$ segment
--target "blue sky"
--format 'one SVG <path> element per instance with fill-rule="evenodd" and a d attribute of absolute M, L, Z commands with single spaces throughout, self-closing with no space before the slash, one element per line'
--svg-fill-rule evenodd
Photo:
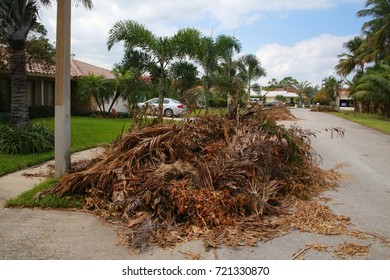
<path fill-rule="evenodd" d="M 72 52 L 76 58 L 111 70 L 113 64 L 120 62 L 123 55 L 122 44 L 115 45 L 111 51 L 107 50 L 106 44 L 109 29 L 119 20 L 134 20 L 144 25 L 155 34 L 161 36 L 170 36 L 180 29 L 186 27 L 198 28 L 203 34 L 216 36 L 220 34 L 235 35 L 242 45 L 242 51 L 239 55 L 251 53 L 257 55 L 267 72 L 267 76 L 259 81 L 263 86 L 273 78 L 280 80 L 287 76 L 295 77 L 299 82 L 308 81 L 315 85 L 321 85 L 321 80 L 330 75 L 335 75 L 334 68 L 338 61 L 337 55 L 344 52 L 343 43 L 360 34 L 361 25 L 368 19 L 357 18 L 356 12 L 364 8 L 365 0 L 194 0 L 190 1 L 166 0 L 93 0 L 95 8 L 90 12 L 81 7 L 72 7 Z M 41 9 L 41 20 L 48 30 L 50 41 L 55 42 L 56 7 L 54 2 L 53 7 Z"/>

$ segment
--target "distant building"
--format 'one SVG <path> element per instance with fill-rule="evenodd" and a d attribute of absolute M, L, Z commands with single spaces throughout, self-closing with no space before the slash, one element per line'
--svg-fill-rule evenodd
<path fill-rule="evenodd" d="M 353 100 L 350 96 L 350 90 L 345 88 L 341 90 L 340 95 L 340 99 L 339 103 L 340 109 L 353 109 L 354 105 Z"/>
<path fill-rule="evenodd" d="M 299 97 L 298 93 L 291 92 L 284 90 L 276 90 L 268 91 L 263 89 L 258 93 L 252 90 L 250 93 L 250 98 L 253 99 L 259 99 L 266 102 L 266 103 L 270 102 L 275 101 L 277 96 L 282 96 L 287 99 L 286 103 L 291 104 L 296 103 Z"/>
<path fill-rule="evenodd" d="M 44 67 L 38 64 L 26 65 L 27 85 L 27 91 L 28 107 L 38 107 L 43 106 L 54 107 L 55 89 L 55 66 L 49 67 Z M 92 74 L 95 75 L 101 75 L 108 79 L 115 79 L 114 75 L 110 70 L 80 61 L 72 58 L 70 67 L 71 85 L 71 114 L 87 114 L 97 110 L 95 102 L 91 99 L 86 102 L 81 101 L 77 94 L 76 89 L 79 78 Z M 11 91 L 9 74 L 7 70 L 0 70 L 0 77 L 2 81 L 0 85 L 0 96 L 4 96 L 4 102 L 10 102 Z M 117 105 L 121 111 L 124 106 L 118 100 Z M 3 104 L 1 110 L 7 107 L 7 104 Z"/>

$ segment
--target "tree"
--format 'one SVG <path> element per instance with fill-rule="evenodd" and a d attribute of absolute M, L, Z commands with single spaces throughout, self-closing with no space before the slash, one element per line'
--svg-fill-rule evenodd
<path fill-rule="evenodd" d="M 310 82 L 306 81 L 299 83 L 295 85 L 291 85 L 291 87 L 295 88 L 299 96 L 299 103 L 301 104 L 305 98 L 309 95 L 310 95 L 312 88 L 313 88 Z"/>
<path fill-rule="evenodd" d="M 108 112 L 111 112 L 112 108 L 115 103 L 120 97 L 125 100 L 126 100 L 130 108 L 134 108 L 134 105 L 141 100 L 143 96 L 145 91 L 149 88 L 149 79 L 142 76 L 142 72 L 140 72 L 140 68 L 136 67 L 127 68 L 121 65 L 116 65 L 113 71 L 115 78 L 113 82 L 114 84 L 114 92 L 113 96 Z"/>
<path fill-rule="evenodd" d="M 10 60 L 9 58 L 11 81 L 11 90 L 12 94 L 11 101 L 11 112 L 10 116 L 11 120 L 11 125 L 18 126 L 27 127 L 29 122 L 26 83 L 26 75 L 25 71 L 26 67 L 26 55 L 25 51 L 27 38 L 29 33 L 37 22 L 38 11 L 39 7 L 38 1 L 34 0 L 2 0 L 0 3 L 0 13 L 1 31 L 10 49 Z M 87 7 L 91 8 L 93 3 L 89 0 L 82 0 L 81 2 Z M 51 1 L 49 0 L 40 0 L 39 2 L 44 5 L 50 5 Z"/>
<path fill-rule="evenodd" d="M 362 27 L 362 31 L 366 34 L 366 38 L 362 46 L 362 51 L 365 57 L 371 62 L 376 62 L 376 63 L 381 61 L 390 55 L 390 16 L 389 18 L 390 10 L 390 1 L 384 0 L 367 0 L 365 4 L 366 8 L 357 12 L 357 17 L 370 17 L 370 20 L 364 23 Z"/>
<path fill-rule="evenodd" d="M 240 95 L 243 89 L 243 85 L 242 80 L 237 78 L 237 68 L 238 62 L 233 60 L 234 52 L 239 53 L 241 50 L 241 44 L 238 39 L 233 36 L 221 35 L 217 37 L 216 43 L 216 47 L 218 56 L 219 63 L 218 68 L 218 87 L 223 91 L 227 93 L 227 105 L 228 113 L 231 117 L 235 114 L 236 108 L 240 99 Z"/>
<path fill-rule="evenodd" d="M 323 86 L 327 95 L 334 101 L 335 101 L 335 105 L 336 109 L 339 109 L 340 102 L 339 101 L 341 88 L 342 82 L 341 80 L 337 80 L 334 76 L 329 76 L 323 80 Z"/>
<path fill-rule="evenodd" d="M 364 75 L 356 82 L 354 95 L 352 95 L 353 99 L 357 101 L 368 102 L 381 109 L 382 112 L 388 117 L 390 117 L 390 66 L 383 64 L 378 66 L 368 69 Z"/>
<path fill-rule="evenodd" d="M 198 51 L 196 55 L 196 60 L 200 65 L 203 69 L 203 73 L 202 77 L 204 90 L 205 102 L 205 109 L 207 114 L 209 110 L 209 103 L 210 91 L 214 81 L 217 68 L 218 64 L 218 54 L 215 41 L 212 37 L 201 37 L 199 42 L 199 46 Z"/>
<path fill-rule="evenodd" d="M 198 73 L 197 66 L 189 62 L 185 61 L 180 61 L 172 64 L 169 70 L 169 74 L 173 81 L 173 86 L 178 96 L 183 97 L 184 93 L 196 85 L 198 81 L 197 75 Z"/>
<path fill-rule="evenodd" d="M 2 31 L 10 48 L 10 58 L 9 62 L 10 66 L 11 86 L 12 97 L 11 98 L 11 111 L 10 115 L 11 125 L 15 126 L 27 127 L 29 122 L 26 87 L 26 75 L 25 70 L 26 64 L 25 45 L 29 31 L 30 31 L 36 22 L 38 7 L 36 1 L 24 0 L 5 0 L 0 2 L 0 16 Z"/>
<path fill-rule="evenodd" d="M 293 89 L 291 88 L 296 88 L 299 84 L 299 83 L 295 78 L 289 77 L 285 77 L 278 83 L 277 87 L 282 88 L 286 90 Z"/>
<path fill-rule="evenodd" d="M 100 75 L 96 76 L 96 75 L 91 74 L 86 76 L 79 79 L 77 90 L 81 100 L 86 101 L 92 97 L 95 101 L 98 106 L 100 112 L 103 113 L 105 112 L 105 103 L 109 101 L 113 94 L 115 90 L 115 83 L 113 80 L 109 80 L 104 77 Z M 112 108 L 112 106 L 109 107 Z"/>
<path fill-rule="evenodd" d="M 238 64 L 239 70 L 239 75 L 243 81 L 247 83 L 247 92 L 248 96 L 250 96 L 250 92 L 252 85 L 252 81 L 266 76 L 266 72 L 264 68 L 262 67 L 260 62 L 259 60 L 255 55 L 251 54 L 247 54 L 239 58 L 238 62 L 240 63 Z"/>
<path fill-rule="evenodd" d="M 49 68 L 53 66 L 55 62 L 55 47 L 51 44 L 47 38 L 47 31 L 45 27 L 41 24 L 36 22 L 28 34 L 25 46 L 26 62 L 31 65 L 34 64 L 38 64 L 43 66 Z M 2 31 L 2 28 L 0 28 L 0 69 L 9 70 L 10 49 Z"/>
<path fill-rule="evenodd" d="M 348 75 L 354 72 L 361 75 L 364 71 L 364 66 L 365 64 L 364 59 L 362 56 L 362 47 L 364 40 L 361 36 L 357 36 L 343 44 L 348 51 L 338 55 L 339 61 L 335 68 L 337 74 L 345 78 Z"/>
<path fill-rule="evenodd" d="M 162 123 L 163 109 L 163 100 L 166 89 L 166 80 L 168 67 L 174 60 L 174 59 L 184 55 L 191 44 L 189 41 L 189 37 L 196 42 L 199 33 L 197 30 L 188 28 L 178 31 L 173 37 L 160 37 L 155 35 L 144 26 L 132 20 L 127 20 L 123 21 L 119 21 L 110 29 L 107 44 L 109 50 L 117 43 L 123 41 L 125 49 L 138 49 L 150 58 L 149 71 L 157 76 L 159 87 L 159 119 Z M 184 42 L 189 45 L 185 46 L 180 44 Z"/>

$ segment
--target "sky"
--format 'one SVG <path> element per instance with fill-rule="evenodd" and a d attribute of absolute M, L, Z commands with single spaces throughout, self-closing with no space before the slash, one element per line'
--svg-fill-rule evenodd
<path fill-rule="evenodd" d="M 246 54 L 256 54 L 268 75 L 257 82 L 264 86 L 273 79 L 280 81 L 285 77 L 292 77 L 301 82 L 309 82 L 313 85 L 320 85 L 323 79 L 331 75 L 337 76 L 334 69 L 338 62 L 338 55 L 346 51 L 342 44 L 361 34 L 361 26 L 369 19 L 356 17 L 356 12 L 365 8 L 366 0 L 193 0 L 189 1 L 177 0 L 93 0 L 94 8 L 88 11 L 82 6 L 72 6 L 72 28 L 71 51 L 75 58 L 94 65 L 110 69 L 117 63 L 121 62 L 123 55 L 123 43 L 116 44 L 109 52 L 107 46 L 108 32 L 117 21 L 124 20 L 133 20 L 143 25 L 157 36 L 172 36 L 180 29 L 189 27 L 198 29 L 203 35 L 216 37 L 221 34 L 233 35 L 241 42 L 242 50 L 236 57 Z M 50 42 L 55 43 L 56 17 L 56 4 L 54 0 L 51 8 L 40 8 L 40 19 L 47 29 Z"/>

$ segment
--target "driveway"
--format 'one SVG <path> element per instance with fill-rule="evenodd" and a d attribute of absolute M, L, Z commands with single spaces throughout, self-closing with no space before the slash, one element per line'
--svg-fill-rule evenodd
<path fill-rule="evenodd" d="M 356 259 L 390 259 L 390 247 L 383 237 L 390 237 L 390 136 L 324 113 L 315 113 L 305 109 L 293 109 L 293 114 L 299 118 L 297 125 L 317 132 L 317 137 L 312 139 L 313 148 L 323 157 L 322 168 L 332 168 L 341 163 L 346 164 L 342 171 L 349 177 L 341 182 L 337 191 L 329 191 L 324 194 L 329 200 L 327 204 L 338 214 L 350 217 L 354 229 L 373 234 L 368 239 L 361 239 L 349 236 L 327 236 L 295 231 L 291 233 L 260 244 L 256 247 L 222 248 L 206 251 L 200 241 L 183 244 L 172 250 L 165 250 L 154 247 L 149 248 L 141 254 L 134 254 L 128 251 L 126 247 L 119 245 L 115 226 L 106 224 L 98 218 L 87 213 L 63 211 L 22 209 L 0 209 L 0 259 L 185 259 L 197 255 L 204 259 L 254 259 L 289 260 L 298 252 L 302 252 L 299 257 L 307 259 L 334 259 L 336 250 L 340 244 L 351 243 L 369 247 L 369 252 L 360 256 L 350 257 Z M 331 137 L 331 133 L 324 130 L 338 126 L 345 130 L 345 137 Z M 309 244 L 324 244 L 329 249 L 325 251 L 305 250 Z M 0 178 L 0 197 L 6 197 L 2 190 L 7 188 L 4 178 Z M 296 122 L 283 122 L 288 127 Z M 12 181 L 12 175 L 8 175 L 8 182 Z"/>

